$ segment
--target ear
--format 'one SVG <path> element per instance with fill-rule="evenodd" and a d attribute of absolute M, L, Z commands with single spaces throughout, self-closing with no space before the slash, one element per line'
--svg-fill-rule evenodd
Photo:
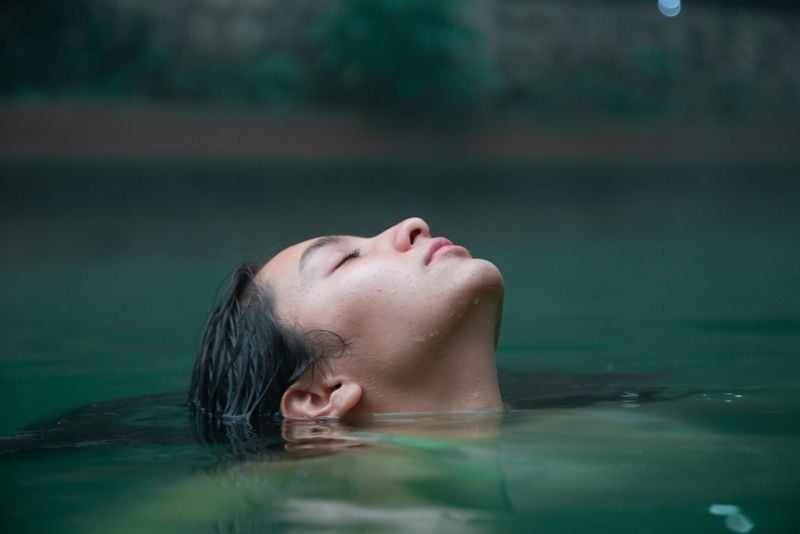
<path fill-rule="evenodd" d="M 357 383 L 348 381 L 329 384 L 310 383 L 304 379 L 291 385 L 283 395 L 281 401 L 281 412 L 284 417 L 291 419 L 313 420 L 328 417 L 343 418 L 358 404 L 362 395 L 362 387 Z"/>

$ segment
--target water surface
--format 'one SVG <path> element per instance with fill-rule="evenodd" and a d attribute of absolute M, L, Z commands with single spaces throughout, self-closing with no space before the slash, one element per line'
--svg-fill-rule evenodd
<path fill-rule="evenodd" d="M 17 531 L 262 531 L 268 528 L 385 531 L 675 531 L 792 531 L 799 525 L 793 506 L 800 494 L 800 380 L 800 222 L 796 165 L 771 168 L 610 167 L 375 163 L 368 165 L 161 164 L 4 164 L 0 176 L 0 292 L 2 478 L 5 521 Z M 220 279 L 240 260 L 268 256 L 282 245 L 320 233 L 373 233 L 412 213 L 426 218 L 434 229 L 500 265 L 508 287 L 498 362 L 513 378 L 508 399 L 528 407 L 491 420 L 472 417 L 390 421 L 363 428 L 322 428 L 322 438 L 276 428 L 254 437 L 195 424 L 182 404 L 199 330 Z"/>

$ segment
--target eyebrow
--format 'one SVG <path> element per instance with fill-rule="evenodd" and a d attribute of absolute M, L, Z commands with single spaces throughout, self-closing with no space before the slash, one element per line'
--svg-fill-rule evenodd
<path fill-rule="evenodd" d="M 299 270 L 302 271 L 305 267 L 313 253 L 326 246 L 327 246 L 339 243 L 344 240 L 342 236 L 334 235 L 322 237 L 316 240 L 304 250 L 299 261 Z"/>

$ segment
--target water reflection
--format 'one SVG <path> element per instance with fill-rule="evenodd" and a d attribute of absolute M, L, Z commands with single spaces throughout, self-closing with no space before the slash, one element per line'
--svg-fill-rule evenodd
<path fill-rule="evenodd" d="M 222 532 L 263 531 L 269 529 L 317 529 L 439 532 L 443 530 L 513 532 L 535 525 L 542 531 L 660 531 L 652 522 L 663 516 L 677 530 L 704 531 L 720 527 L 720 520 L 733 532 L 746 532 L 749 525 L 769 526 L 761 499 L 777 511 L 787 508 L 798 466 L 795 452 L 800 437 L 788 427 L 780 434 L 760 432 L 754 422 L 783 409 L 787 419 L 796 420 L 796 405 L 780 404 L 787 394 L 774 397 L 752 390 L 732 404 L 704 400 L 730 398 L 725 390 L 654 403 L 627 387 L 613 400 L 492 414 L 409 414 L 384 416 L 358 421 L 277 422 L 273 419 L 236 424 L 192 417 L 178 396 L 131 399 L 87 407 L 21 432 L 13 449 L 3 444 L 4 467 L 23 460 L 24 471 L 46 470 L 48 477 L 28 477 L 31 490 L 42 496 L 60 494 L 88 477 L 124 477 L 131 489 L 124 498 L 92 511 L 93 521 L 88 531 L 213 529 Z M 633 400 L 640 405 L 634 410 L 626 405 Z"/>
<path fill-rule="evenodd" d="M 753 529 L 755 525 L 745 516 L 741 514 L 738 506 L 727 504 L 712 504 L 709 508 L 709 514 L 723 517 L 725 525 L 731 531 L 739 533 L 746 533 Z"/>

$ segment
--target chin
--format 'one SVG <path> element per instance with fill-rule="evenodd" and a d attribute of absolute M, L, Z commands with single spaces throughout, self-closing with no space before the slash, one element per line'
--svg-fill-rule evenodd
<path fill-rule="evenodd" d="M 475 261 L 478 265 L 477 269 L 479 270 L 487 285 L 491 286 L 503 293 L 505 287 L 502 275 L 498 267 L 493 263 L 487 260 L 481 259 L 476 259 Z"/>
<path fill-rule="evenodd" d="M 469 263 L 466 282 L 471 293 L 474 293 L 476 297 L 485 298 L 483 297 L 492 298 L 502 301 L 505 289 L 504 281 L 501 273 L 497 266 L 491 262 L 483 259 L 471 259 Z"/>

